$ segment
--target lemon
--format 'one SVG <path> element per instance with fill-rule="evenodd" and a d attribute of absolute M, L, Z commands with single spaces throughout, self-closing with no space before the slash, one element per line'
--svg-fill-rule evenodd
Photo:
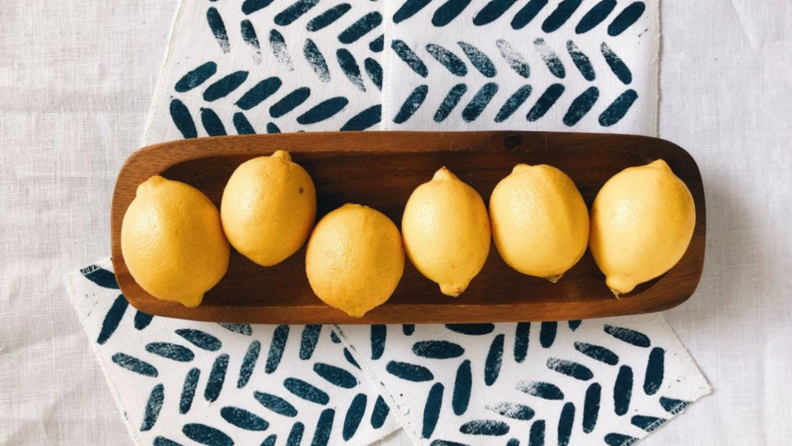
<path fill-rule="evenodd" d="M 306 241 L 314 224 L 316 213 L 316 192 L 310 176 L 302 167 L 292 161 L 288 152 L 279 150 L 272 155 L 254 158 L 240 165 L 230 177 L 224 191 L 221 204 L 221 216 L 224 231 L 233 247 L 252 261 L 263 266 L 271 266 L 281 262 L 296 252 Z"/>
<path fill-rule="evenodd" d="M 431 181 L 421 185 L 413 191 L 405 207 L 402 223 L 403 240 L 408 258 L 423 275 L 440 285 L 441 292 L 446 295 L 456 297 L 466 289 L 471 281 L 481 270 L 488 256 L 491 238 L 489 217 L 482 198 L 473 188 L 461 181 L 444 166 L 435 173 Z"/>
<path fill-rule="evenodd" d="M 187 307 L 195 307 L 201 303 L 204 293 L 217 284 L 225 274 L 229 263 L 230 247 L 223 233 L 219 214 L 213 203 L 200 191 L 184 183 L 168 180 L 160 176 L 153 176 L 139 186 L 134 199 L 125 213 L 121 230 L 121 247 L 125 263 L 136 282 L 147 292 L 156 298 L 180 302 Z"/>
<path fill-rule="evenodd" d="M 589 225 L 588 210 L 573 181 L 559 169 L 548 165 L 534 165 L 518 164 L 509 175 L 499 182 L 492 193 L 489 208 L 494 242 L 501 257 L 510 266 L 523 274 L 545 278 L 555 281 L 581 259 L 588 245 Z"/>
<path fill-rule="evenodd" d="M 630 292 L 637 285 L 662 275 L 673 267 L 683 256 L 692 238 L 696 218 L 694 201 L 688 188 L 671 170 L 664 160 L 658 160 L 644 166 L 627 168 L 609 179 L 599 192 L 592 207 L 591 220 L 590 248 L 597 264 L 606 277 L 606 283 L 616 295 Z"/>
<path fill-rule="evenodd" d="M 308 243 L 306 255 L 306 271 L 310 285 L 317 296 L 328 305 L 341 310 L 353 317 L 362 317 L 365 313 L 387 301 L 394 291 L 403 274 L 405 258 L 402 242 L 398 229 L 390 219 L 381 213 L 368 207 L 356 204 L 347 204 L 325 215 L 316 226 Z"/>

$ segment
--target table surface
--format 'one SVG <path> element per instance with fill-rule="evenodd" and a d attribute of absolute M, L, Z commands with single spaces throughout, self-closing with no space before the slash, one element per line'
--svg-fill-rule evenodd
<path fill-rule="evenodd" d="M 62 275 L 109 255 L 109 209 L 114 180 L 123 161 L 140 143 L 177 3 L 154 0 L 107 2 L 9 0 L 0 11 L 0 262 L 0 445 L 128 445 L 132 444 L 64 289 Z M 792 219 L 792 151 L 789 144 L 792 128 L 792 5 L 789 1 L 705 0 L 691 2 L 663 1 L 659 135 L 686 148 L 698 161 L 706 187 L 708 234 L 705 270 L 698 290 L 688 302 L 665 315 L 712 384 L 715 393 L 690 407 L 686 413 L 643 441 L 644 445 L 786 444 L 792 433 L 788 417 L 792 403 L 792 304 L 789 268 L 792 263 L 792 237 L 787 227 Z M 396 434 L 381 443 L 388 446 L 409 444 L 405 435 Z"/>

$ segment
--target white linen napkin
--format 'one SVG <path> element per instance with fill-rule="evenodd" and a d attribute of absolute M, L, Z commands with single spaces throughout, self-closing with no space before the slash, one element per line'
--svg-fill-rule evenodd
<path fill-rule="evenodd" d="M 388 406 L 375 388 L 363 375 L 354 359 L 329 326 L 214 324 L 149 316 L 131 307 L 119 292 L 109 259 L 68 275 L 66 281 L 68 292 L 135 445 L 173 446 L 199 443 L 207 445 L 295 445 L 302 444 L 321 445 L 346 444 L 363 446 L 383 437 L 399 427 Z"/>
<path fill-rule="evenodd" d="M 416 445 L 471 444 L 527 444 L 531 446 L 546 444 L 599 444 L 618 445 L 631 444 L 659 427 L 694 401 L 711 392 L 709 385 L 661 315 L 651 315 L 563 322 L 486 324 L 342 326 L 340 332 L 356 360 L 394 409 L 401 424 Z"/>

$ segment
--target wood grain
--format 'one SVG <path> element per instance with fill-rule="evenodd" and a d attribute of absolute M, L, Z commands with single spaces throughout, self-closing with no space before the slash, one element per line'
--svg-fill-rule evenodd
<path fill-rule="evenodd" d="M 190 139 L 149 146 L 136 151 L 123 165 L 114 190 L 111 218 L 113 267 L 121 289 L 131 305 L 148 314 L 204 321 L 279 324 L 306 324 L 443 323 L 566 320 L 613 316 L 661 311 L 679 305 L 691 296 L 700 280 L 704 258 L 706 222 L 703 186 L 697 164 L 685 150 L 667 141 L 644 136 L 534 132 L 334 132 L 236 136 Z M 589 251 L 557 284 L 516 273 L 501 260 L 494 245 L 483 269 L 459 298 L 442 296 L 437 285 L 420 275 L 408 261 L 404 275 L 391 300 L 357 320 L 323 304 L 311 291 L 304 271 L 304 248 L 279 265 L 267 269 L 254 264 L 232 249 L 229 271 L 219 284 L 207 293 L 201 306 L 191 309 L 150 296 L 137 285 L 125 265 L 120 246 L 121 222 L 139 184 L 156 173 L 200 188 L 219 208 L 223 188 L 234 169 L 247 159 L 270 154 L 279 149 L 287 150 L 311 175 L 316 185 L 320 217 L 347 202 L 364 204 L 382 211 L 400 226 L 403 207 L 414 188 L 430 179 L 435 171 L 444 165 L 481 194 L 486 203 L 496 183 L 510 173 L 515 163 L 550 164 L 566 172 L 578 186 L 589 208 L 598 190 L 608 178 L 627 167 L 641 165 L 662 157 L 689 188 L 695 200 L 697 218 L 693 239 L 683 258 L 672 270 L 617 300 L 610 292 Z"/>

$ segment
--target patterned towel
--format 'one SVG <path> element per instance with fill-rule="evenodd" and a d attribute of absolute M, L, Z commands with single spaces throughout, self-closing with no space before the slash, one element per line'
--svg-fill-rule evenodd
<path fill-rule="evenodd" d="M 199 136 L 296 131 L 388 129 L 399 130 L 490 130 L 501 129 L 612 132 L 654 135 L 657 129 L 658 2 L 634 2 L 625 6 L 613 0 L 595 2 L 533 0 L 519 4 L 513 0 L 431 2 L 427 0 L 368 2 L 265 0 L 225 1 L 219 2 L 183 2 L 174 29 L 168 57 L 160 79 L 145 140 L 149 143 Z"/>
<path fill-rule="evenodd" d="M 630 444 L 662 425 L 692 402 L 709 393 L 711 388 L 660 314 L 642 316 L 565 322 L 500 324 L 372 326 L 342 326 L 339 331 L 358 363 L 379 389 L 416 445 L 477 444 L 539 445 L 546 444 Z M 504 437 L 502 441 L 487 437 Z"/>
<path fill-rule="evenodd" d="M 282 445 L 368 444 L 401 427 L 417 445 L 474 444 L 538 445 L 543 444 L 630 444 L 655 429 L 711 389 L 661 315 L 570 322 L 419 326 L 257 326 L 201 323 L 153 317 L 134 311 L 119 294 L 107 260 L 67 276 L 69 293 L 136 444 Z M 425 0 L 350 2 L 325 0 L 225 0 L 181 2 L 143 144 L 208 135 L 336 130 L 487 130 L 496 129 L 582 131 L 657 134 L 658 2 L 555 0 Z"/>
<path fill-rule="evenodd" d="M 135 445 L 175 446 L 199 443 L 207 445 L 330 445 L 334 444 L 367 445 L 400 427 L 387 404 L 377 390 L 364 376 L 354 358 L 330 326 L 312 325 L 307 326 L 227 324 L 212 324 L 149 316 L 131 307 L 119 292 L 109 259 L 67 276 L 67 288 Z"/>

